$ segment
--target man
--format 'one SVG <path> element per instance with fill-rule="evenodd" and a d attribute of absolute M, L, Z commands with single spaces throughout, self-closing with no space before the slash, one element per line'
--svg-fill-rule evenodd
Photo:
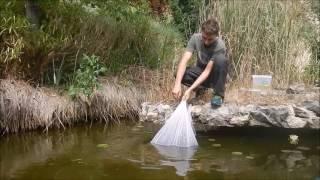
<path fill-rule="evenodd" d="M 189 87 L 185 92 L 183 96 L 183 100 L 188 100 L 192 91 L 196 91 L 196 98 L 199 92 L 205 88 L 213 88 L 214 92 L 213 96 L 211 100 L 211 105 L 214 107 L 218 107 L 222 105 L 224 97 L 225 87 L 227 72 L 228 64 L 226 54 L 226 49 L 224 41 L 219 36 L 219 25 L 216 19 L 210 19 L 202 24 L 201 29 L 201 33 L 197 33 L 193 34 L 180 61 L 173 90 L 172 91 L 173 94 L 177 99 L 181 97 L 181 83 Z M 192 56 L 193 52 L 196 52 L 197 56 L 197 61 L 196 66 L 192 67 L 186 67 L 189 60 Z"/>

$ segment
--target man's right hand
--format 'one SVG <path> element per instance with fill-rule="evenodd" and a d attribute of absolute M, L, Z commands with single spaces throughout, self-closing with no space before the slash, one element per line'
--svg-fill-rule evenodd
<path fill-rule="evenodd" d="M 173 96 L 177 99 L 179 99 L 181 96 L 181 85 L 179 84 L 177 85 L 175 85 L 172 91 Z"/>

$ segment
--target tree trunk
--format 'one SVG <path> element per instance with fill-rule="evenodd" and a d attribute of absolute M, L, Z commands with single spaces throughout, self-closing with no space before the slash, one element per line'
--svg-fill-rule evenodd
<path fill-rule="evenodd" d="M 42 13 L 41 9 L 37 2 L 36 2 L 33 0 L 25 0 L 25 4 L 26 16 L 28 20 L 32 25 L 34 28 L 39 29 L 41 25 L 41 21 Z"/>

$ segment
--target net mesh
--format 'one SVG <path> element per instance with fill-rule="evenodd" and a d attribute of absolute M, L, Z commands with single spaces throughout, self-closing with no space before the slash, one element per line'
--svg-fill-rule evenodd
<path fill-rule="evenodd" d="M 190 108 L 191 110 L 190 105 L 188 108 L 186 101 L 182 101 L 177 107 L 175 111 L 172 114 L 169 119 L 167 119 L 165 123 L 161 129 L 160 129 L 152 140 L 151 142 L 152 144 L 168 146 L 187 147 L 198 146 L 198 143 L 195 136 L 195 132 L 192 123 L 192 118 Z"/>

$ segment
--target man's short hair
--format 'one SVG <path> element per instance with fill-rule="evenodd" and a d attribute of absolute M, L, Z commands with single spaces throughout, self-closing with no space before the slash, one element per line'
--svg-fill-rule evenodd
<path fill-rule="evenodd" d="M 212 18 L 207 20 L 202 24 L 201 29 L 201 31 L 205 33 L 210 35 L 214 35 L 218 36 L 219 34 L 219 32 L 220 30 L 218 21 L 214 18 Z"/>

